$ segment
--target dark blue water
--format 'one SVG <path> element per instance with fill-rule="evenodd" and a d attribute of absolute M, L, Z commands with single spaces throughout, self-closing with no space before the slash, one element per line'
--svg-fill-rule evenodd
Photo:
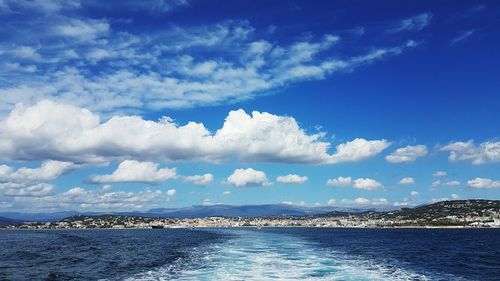
<path fill-rule="evenodd" d="M 338 229 L 282 228 L 278 229 L 211 229 L 199 230 L 177 229 L 139 230 L 4 231 L 0 231 L 0 280 L 500 280 L 500 229 L 435 229 Z"/>

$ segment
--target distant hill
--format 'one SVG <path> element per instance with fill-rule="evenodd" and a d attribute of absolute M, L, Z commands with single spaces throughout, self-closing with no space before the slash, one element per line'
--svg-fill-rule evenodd
<path fill-rule="evenodd" d="M 56 229 L 79 228 L 134 228 L 155 227 L 159 228 L 168 227 L 201 227 L 256 226 L 263 227 L 267 226 L 348 227 L 500 227 L 500 200 L 455 200 L 434 203 L 413 208 L 405 208 L 397 210 L 387 211 L 332 210 L 328 208 L 310 208 L 288 205 L 266 205 L 232 206 L 228 205 L 196 206 L 179 209 L 153 209 L 146 213 L 138 212 L 103 214 L 94 213 L 73 215 L 55 222 L 46 223 L 42 221 L 30 222 L 10 228 L 19 229 Z"/>
<path fill-rule="evenodd" d="M 212 205 L 204 206 L 198 205 L 181 208 L 163 208 L 153 209 L 142 212 L 138 211 L 126 212 L 83 212 L 69 211 L 50 213 L 28 213 L 8 212 L 0 213 L 0 216 L 23 221 L 57 221 L 69 217 L 77 215 L 87 215 L 91 216 L 98 215 L 107 214 L 131 216 L 156 217 L 171 218 L 200 218 L 213 216 L 240 217 L 282 216 L 301 216 L 314 215 L 329 212 L 336 210 L 341 210 L 355 212 L 364 211 L 361 209 L 352 209 L 329 207 L 307 207 L 284 204 L 268 204 L 266 205 L 244 205 L 240 206 L 230 205 Z"/>
<path fill-rule="evenodd" d="M 398 220 L 421 220 L 425 221 L 448 220 L 453 218 L 451 217 L 481 217 L 496 212 L 496 213 L 500 212 L 500 200 L 491 200 L 473 199 L 471 200 L 459 200 L 443 201 L 431 204 L 418 206 L 413 208 L 403 208 L 399 210 L 381 212 L 379 211 L 371 211 L 355 213 L 350 214 L 345 212 L 338 212 L 336 211 L 318 215 L 325 217 L 339 217 L 347 215 L 357 216 L 367 218 L 375 219 Z"/>
<path fill-rule="evenodd" d="M 474 200 L 461 200 L 443 201 L 427 205 L 420 206 L 413 208 L 404 208 L 400 210 L 385 214 L 389 217 L 394 217 L 408 219 L 424 218 L 430 220 L 436 219 L 448 216 L 481 216 L 487 212 L 494 210 L 500 210 L 500 200 L 485 200 L 478 199 Z"/>
<path fill-rule="evenodd" d="M 267 205 L 245 205 L 241 206 L 225 205 L 195 206 L 177 209 L 153 209 L 147 212 L 150 214 L 161 217 L 178 218 L 191 218 L 217 216 L 236 217 L 252 217 L 275 216 L 302 216 L 319 214 L 331 211 L 337 209 L 332 207 L 306 207 L 283 204 L 269 204 Z"/>
<path fill-rule="evenodd" d="M 13 219 L 2 217 L 0 217 L 0 227 L 21 223 L 22 222 Z"/>
<path fill-rule="evenodd" d="M 0 216 L 3 217 L 19 221 L 56 221 L 61 219 L 67 217 L 79 214 L 78 212 L 74 211 L 62 211 L 64 212 L 44 213 L 31 213 L 9 212 L 0 212 Z"/>
<path fill-rule="evenodd" d="M 0 213 L 0 216 L 18 221 L 57 221 L 69 217 L 77 215 L 96 216 L 106 214 L 126 216 L 156 217 L 167 218 L 201 218 L 218 216 L 225 217 L 243 217 L 247 218 L 279 216 L 294 216 L 298 217 L 307 216 L 330 217 L 337 217 L 349 215 L 362 216 L 368 216 L 372 218 L 401 219 L 413 219 L 418 218 L 431 220 L 448 216 L 449 215 L 461 216 L 470 215 L 480 215 L 486 211 L 492 209 L 500 210 L 500 200 L 481 200 L 464 200 L 444 201 L 426 205 L 418 206 L 414 208 L 405 208 L 397 210 L 383 211 L 349 208 L 339 208 L 326 206 L 318 207 L 307 207 L 284 204 L 250 205 L 235 206 L 233 205 L 217 205 L 201 206 L 197 205 L 189 207 L 179 208 L 163 208 L 153 209 L 143 212 L 136 211 L 128 212 L 82 212 L 70 211 L 50 213 Z"/>

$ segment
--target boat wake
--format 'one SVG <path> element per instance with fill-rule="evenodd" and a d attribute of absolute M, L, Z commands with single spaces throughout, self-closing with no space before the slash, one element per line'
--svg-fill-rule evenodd
<path fill-rule="evenodd" d="M 403 268 L 399 267 L 396 261 L 379 260 L 375 261 L 358 256 L 350 256 L 344 253 L 318 247 L 311 241 L 294 236 L 263 231 L 247 230 L 231 230 L 232 237 L 222 243 L 191 249 L 188 258 L 177 260 L 171 264 L 129 276 L 124 280 L 268 280 L 460 280 L 453 276 L 440 276 L 428 274 L 419 274 Z"/>

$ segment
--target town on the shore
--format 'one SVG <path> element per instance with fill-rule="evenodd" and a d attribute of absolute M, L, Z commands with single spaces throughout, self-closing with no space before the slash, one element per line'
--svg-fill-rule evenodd
<path fill-rule="evenodd" d="M 69 217 L 59 221 L 47 222 L 26 222 L 3 227 L 9 229 L 122 229 L 145 228 L 205 228 L 228 227 L 354 227 L 362 228 L 424 227 L 487 227 L 496 228 L 500 227 L 500 200 L 456 200 L 454 201 L 445 201 L 413 208 L 405 208 L 393 211 L 335 212 L 310 216 L 282 216 L 260 217 L 224 217 L 220 216 L 199 218 L 171 218 L 136 216 L 110 215 L 81 215 Z"/>

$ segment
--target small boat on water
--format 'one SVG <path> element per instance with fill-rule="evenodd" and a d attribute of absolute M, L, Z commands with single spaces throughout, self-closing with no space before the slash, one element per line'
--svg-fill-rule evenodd
<path fill-rule="evenodd" d="M 165 227 L 162 225 L 152 225 L 151 228 L 154 229 L 162 229 Z"/>

